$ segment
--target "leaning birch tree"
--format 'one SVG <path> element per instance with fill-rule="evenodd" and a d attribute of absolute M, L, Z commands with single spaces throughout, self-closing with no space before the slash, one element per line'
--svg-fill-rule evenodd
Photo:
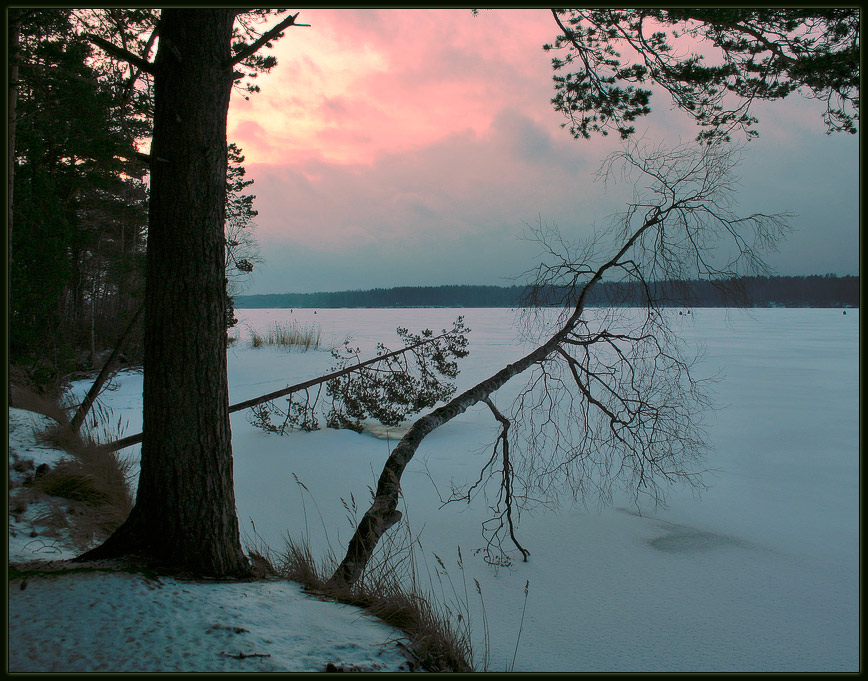
<path fill-rule="evenodd" d="M 696 380 L 660 296 L 660 281 L 707 279 L 726 289 L 736 275 L 764 272 L 762 253 L 773 248 L 787 231 L 785 216 L 757 214 L 738 217 L 730 205 L 738 152 L 723 144 L 689 145 L 668 149 L 633 143 L 608 159 L 601 172 L 608 179 L 637 177 L 635 195 L 608 230 L 577 250 L 553 232 L 540 228 L 536 234 L 553 258 L 539 266 L 528 305 L 551 305 L 553 293 L 559 295 L 563 313 L 532 351 L 417 420 L 391 452 L 380 475 L 370 508 L 364 513 L 330 582 L 337 587 L 351 585 L 361 577 L 381 536 L 400 519 L 401 476 L 427 435 L 478 403 L 487 404 L 501 431 L 480 476 L 500 475 L 500 491 L 489 530 L 489 547 L 498 547 L 504 537 L 512 540 L 526 559 L 528 552 L 516 539 L 514 515 L 517 485 L 546 495 L 565 488 L 580 500 L 592 494 L 604 503 L 618 485 L 637 497 L 646 494 L 659 501 L 669 483 L 701 484 L 699 465 L 707 448 L 700 418 L 709 404 L 701 381 Z M 586 308 L 591 290 L 601 281 L 623 281 L 636 300 L 615 300 L 609 311 Z M 494 405 L 493 395 L 511 380 L 527 373 L 529 377 L 508 418 Z M 509 426 L 514 423 L 523 434 L 522 448 L 509 447 L 517 438 Z M 641 314 L 626 314 L 622 304 L 639 301 Z M 469 485 L 462 494 L 471 494 L 478 482 Z"/>

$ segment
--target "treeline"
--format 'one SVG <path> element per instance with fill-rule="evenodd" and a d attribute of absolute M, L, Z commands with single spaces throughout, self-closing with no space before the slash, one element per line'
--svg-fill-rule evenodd
<path fill-rule="evenodd" d="M 760 307 L 860 307 L 859 277 L 827 275 L 746 277 L 721 283 L 699 281 L 650 283 L 648 289 L 622 282 L 602 282 L 591 290 L 589 306 L 619 305 L 630 306 L 645 304 L 650 294 L 665 305 L 691 305 L 699 307 L 725 307 L 740 303 Z M 526 286 L 443 285 L 439 286 L 382 288 L 349 291 L 247 295 L 237 296 L 234 301 L 237 308 L 378 308 L 401 307 L 514 307 L 529 304 L 533 292 Z M 569 295 L 567 289 L 549 288 L 535 292 L 534 302 L 544 305 L 560 305 L 568 301 Z"/>
<path fill-rule="evenodd" d="M 235 308 L 351 308 L 360 307 L 377 308 L 400 307 L 509 307 L 514 306 L 523 289 L 517 286 L 510 287 L 462 285 L 445 285 L 433 287 L 402 287 L 330 292 L 245 295 L 235 296 Z"/>

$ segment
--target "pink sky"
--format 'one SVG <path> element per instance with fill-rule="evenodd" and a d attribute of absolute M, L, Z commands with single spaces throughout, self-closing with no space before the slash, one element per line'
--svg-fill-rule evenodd
<path fill-rule="evenodd" d="M 258 268 L 246 292 L 258 293 L 457 283 L 503 284 L 536 264 L 534 247 L 519 239 L 527 223 L 552 222 L 577 235 L 619 207 L 618 191 L 605 193 L 592 174 L 606 155 L 619 148 L 615 137 L 576 142 L 560 125 L 564 119 L 552 110 L 551 56 L 541 49 L 556 36 L 557 27 L 546 9 L 506 9 L 483 11 L 476 18 L 466 9 L 302 9 L 298 20 L 312 26 L 290 28 L 273 49 L 279 66 L 257 79 L 262 91 L 246 100 L 234 96 L 229 115 L 229 139 L 243 148 L 259 211 L 256 231 L 266 262 Z M 814 163 L 801 181 L 844 209 L 840 239 L 821 239 L 817 247 L 797 240 L 781 273 L 846 272 L 858 267 L 858 199 L 858 170 L 858 148 L 853 141 L 825 137 L 816 106 L 781 106 L 760 109 L 760 141 L 751 143 L 750 153 L 764 169 L 758 182 L 772 183 L 773 192 L 748 183 L 773 205 L 749 208 L 768 212 L 793 211 L 792 201 L 805 193 L 787 181 L 771 181 L 793 169 L 793 161 L 808 155 Z M 636 126 L 648 136 L 687 141 L 697 130 L 658 94 L 654 114 Z M 812 262 L 798 255 L 811 247 Z M 844 243 L 843 257 L 833 245 Z M 808 213 L 809 226 L 820 218 Z"/>
<path fill-rule="evenodd" d="M 385 10 L 313 10 L 303 10 L 299 19 L 312 25 L 290 29 L 272 50 L 280 65 L 270 74 L 258 77 L 264 92 L 248 101 L 234 100 L 230 118 L 230 134 L 245 144 L 260 162 L 281 164 L 314 158 L 342 164 L 371 164 L 384 154 L 412 152 L 458 133 L 487 134 L 498 111 L 508 108 L 556 122 L 557 116 L 545 105 L 549 91 L 549 59 L 539 47 L 551 37 L 551 20 L 544 10 L 504 10 L 483 12 L 475 19 L 469 10 L 449 9 Z"/>

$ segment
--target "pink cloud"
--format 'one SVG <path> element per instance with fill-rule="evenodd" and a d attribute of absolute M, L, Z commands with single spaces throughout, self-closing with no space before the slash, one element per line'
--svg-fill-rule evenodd
<path fill-rule="evenodd" d="M 566 224 L 572 211 L 582 208 L 582 222 L 598 217 L 601 201 L 594 207 L 584 205 L 599 188 L 584 186 L 580 179 L 592 166 L 575 145 L 558 146 L 556 128 L 553 134 L 524 115 L 509 111 L 495 114 L 491 129 L 481 136 L 470 130 L 456 132 L 421 149 L 381 154 L 374 164 L 335 164 L 321 159 L 308 161 L 304 166 L 249 165 L 260 212 L 257 231 L 262 241 L 287 240 L 315 249 L 350 252 L 367 244 L 378 244 L 385 251 L 414 244 L 424 248 L 434 237 L 439 247 L 494 229 L 506 229 L 515 237 L 526 222 L 533 222 L 540 214 Z M 576 184 L 568 193 L 564 187 Z"/>
<path fill-rule="evenodd" d="M 545 10 L 496 10 L 473 17 L 468 10 L 435 10 L 307 10 L 302 13 L 311 27 L 292 30 L 275 47 L 279 67 L 259 79 L 263 92 L 247 101 L 235 100 L 230 113 L 230 134 L 242 146 L 248 144 L 245 122 L 257 121 L 274 141 L 270 149 L 254 141 L 263 154 L 256 159 L 266 163 L 283 162 L 283 154 L 306 157 L 313 153 L 340 163 L 371 162 L 380 154 L 419 148 L 467 128 L 479 133 L 488 129 L 497 110 L 507 106 L 539 116 L 541 112 L 549 116 L 550 78 L 548 59 L 540 46 L 554 34 L 553 23 Z"/>
<path fill-rule="evenodd" d="M 246 157 L 261 157 L 270 154 L 276 150 L 271 140 L 267 131 L 257 122 L 250 120 L 244 120 L 236 125 L 230 138 L 230 141 L 244 140 L 240 145 L 244 152 Z"/>

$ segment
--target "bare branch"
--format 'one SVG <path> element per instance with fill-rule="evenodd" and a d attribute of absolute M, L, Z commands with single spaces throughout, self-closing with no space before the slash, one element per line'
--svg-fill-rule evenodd
<path fill-rule="evenodd" d="M 502 430 L 498 438 L 501 446 L 502 456 L 502 478 L 501 489 L 503 493 L 504 510 L 502 514 L 506 519 L 510 538 L 521 553 L 525 563 L 530 553 L 518 541 L 515 535 L 515 529 L 513 521 L 513 495 L 512 490 L 513 472 L 510 460 L 508 431 L 511 423 L 496 407 L 490 399 L 486 397 L 485 402 L 494 416 L 502 426 Z M 495 443 L 495 453 L 497 448 L 497 443 Z"/>
<path fill-rule="evenodd" d="M 125 93 L 122 98 L 125 103 L 129 103 L 135 90 L 135 86 L 142 72 L 141 68 L 134 68 L 127 82 Z M 146 63 L 151 64 L 147 60 L 149 54 L 158 36 L 158 27 L 154 27 L 149 36 L 143 50 L 142 60 Z"/>

